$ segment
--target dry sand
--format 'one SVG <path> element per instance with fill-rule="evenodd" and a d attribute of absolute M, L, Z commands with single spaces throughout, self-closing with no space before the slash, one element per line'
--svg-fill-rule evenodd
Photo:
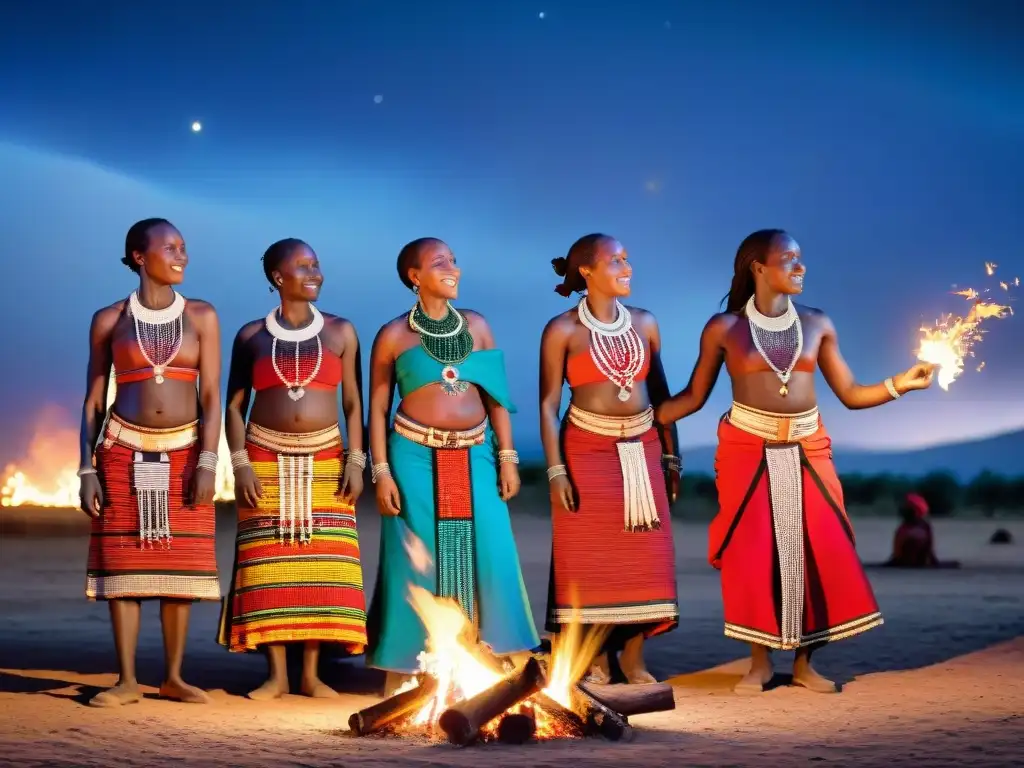
<path fill-rule="evenodd" d="M 716 574 L 705 563 L 706 524 L 676 522 L 681 628 L 648 644 L 651 671 L 675 685 L 677 705 L 675 712 L 636 717 L 637 737 L 630 745 L 593 740 L 461 749 L 407 740 L 356 739 L 343 734 L 349 713 L 374 702 L 381 678 L 356 660 L 328 663 L 324 677 L 344 694 L 339 700 L 323 703 L 292 696 L 275 703 L 253 703 L 239 695 L 260 682 L 264 667 L 260 656 L 231 656 L 213 642 L 218 606 L 201 603 L 193 613 L 186 678 L 213 691 L 210 706 L 183 705 L 151 698 L 119 710 L 95 710 L 82 704 L 93 692 L 114 682 L 114 661 L 105 606 L 83 600 L 86 542 L 78 512 L 32 514 L 33 526 L 16 525 L 26 514 L 3 510 L 0 519 L 0 766 L 222 766 L 479 765 L 484 762 L 522 766 L 588 765 L 864 765 L 995 766 L 1024 764 L 1024 521 L 998 522 L 1013 532 L 1017 544 L 999 547 L 986 544 L 996 522 L 949 520 L 935 523 L 939 556 L 964 562 L 961 570 L 922 572 L 881 569 L 869 571 L 887 622 L 883 627 L 821 651 L 818 668 L 846 684 L 841 695 L 823 696 L 783 685 L 755 698 L 735 697 L 729 689 L 744 671 L 743 647 L 721 635 L 721 608 Z M 515 525 L 525 575 L 536 617 L 540 623 L 546 594 L 550 528 L 544 517 L 516 514 Z M 139 651 L 140 678 L 153 695 L 161 673 L 160 633 L 155 606 L 146 605 Z M 856 521 L 861 555 L 868 562 L 885 560 L 895 522 L 865 517 Z M 360 508 L 366 584 L 374 583 L 379 526 L 370 507 Z M 224 582 L 230 574 L 233 521 L 224 515 L 219 551 Z M 778 654 L 782 672 L 791 655 Z"/>

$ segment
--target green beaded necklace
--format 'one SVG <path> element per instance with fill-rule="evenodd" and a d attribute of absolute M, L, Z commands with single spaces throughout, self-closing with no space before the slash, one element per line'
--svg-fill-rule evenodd
<path fill-rule="evenodd" d="M 444 317 L 439 320 L 434 320 L 427 315 L 418 301 L 409 314 L 409 326 L 420 335 L 420 344 L 433 359 L 447 366 L 456 365 L 466 360 L 472 351 L 474 342 L 466 318 L 448 303 L 448 310 Z"/>

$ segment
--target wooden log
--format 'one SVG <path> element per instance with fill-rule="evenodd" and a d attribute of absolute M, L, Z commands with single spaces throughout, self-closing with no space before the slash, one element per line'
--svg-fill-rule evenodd
<path fill-rule="evenodd" d="M 543 692 L 538 692 L 531 698 L 534 705 L 542 709 L 546 715 L 555 721 L 555 728 L 559 736 L 582 738 L 586 733 L 586 724 L 579 714 L 565 707 Z"/>
<path fill-rule="evenodd" d="M 536 732 L 536 722 L 532 714 L 520 713 L 508 713 L 503 716 L 499 724 L 497 738 L 501 743 L 518 745 L 523 744 L 533 738 Z"/>
<path fill-rule="evenodd" d="M 425 705 L 435 693 L 438 685 L 435 678 L 423 675 L 418 686 L 394 695 L 374 705 L 351 715 L 349 719 L 349 729 L 358 736 L 363 736 L 383 730 L 390 725 L 395 724 L 403 718 L 416 712 Z"/>
<path fill-rule="evenodd" d="M 478 739 L 480 729 L 492 720 L 526 699 L 544 687 L 546 681 L 537 660 L 531 657 L 523 667 L 513 672 L 486 690 L 447 709 L 441 716 L 438 722 L 451 744 L 464 746 Z"/>
<path fill-rule="evenodd" d="M 580 708 L 585 714 L 588 733 L 598 734 L 611 741 L 632 741 L 634 735 L 633 730 L 626 717 L 604 705 L 592 696 L 578 684 L 574 689 L 574 693 L 580 703 Z"/>
<path fill-rule="evenodd" d="M 674 692 L 671 686 L 665 683 L 641 684 L 604 684 L 580 682 L 579 686 L 593 698 L 612 710 L 626 717 L 641 714 L 674 710 L 675 706 Z"/>

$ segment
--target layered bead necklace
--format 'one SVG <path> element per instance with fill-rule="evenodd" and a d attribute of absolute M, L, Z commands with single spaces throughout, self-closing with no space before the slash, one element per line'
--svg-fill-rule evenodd
<path fill-rule="evenodd" d="M 643 367 L 645 360 L 645 348 L 642 340 L 632 325 L 630 312 L 619 301 L 615 301 L 616 317 L 611 323 L 605 323 L 597 319 L 590 310 L 585 296 L 579 301 L 578 312 L 581 323 L 591 332 L 590 354 L 598 370 L 608 379 L 619 386 L 618 399 L 624 402 L 630 398 L 636 377 Z"/>
<path fill-rule="evenodd" d="M 774 317 L 763 315 L 756 306 L 753 294 L 748 301 L 745 309 L 753 342 L 758 352 L 781 381 L 779 393 L 783 398 L 788 395 L 788 383 L 796 363 L 801 355 L 803 342 L 802 325 L 798 314 L 791 300 L 787 299 L 787 308 L 781 315 Z"/>
<path fill-rule="evenodd" d="M 183 317 L 186 301 L 180 294 L 174 291 L 174 298 L 169 306 L 163 309 L 155 310 L 143 306 L 136 291 L 129 296 L 129 310 L 134 322 L 136 341 L 142 356 L 154 372 L 154 380 L 158 385 L 164 382 L 164 372 L 179 352 L 183 339 Z"/>
<path fill-rule="evenodd" d="M 469 383 L 460 379 L 459 372 L 456 366 L 466 360 L 472 352 L 474 343 L 465 317 L 448 302 L 446 314 L 439 321 L 428 316 L 418 300 L 409 313 L 408 320 L 410 328 L 419 335 L 421 346 L 429 356 L 444 366 L 441 373 L 441 386 L 446 395 L 456 396 L 469 390 Z"/>
<path fill-rule="evenodd" d="M 281 326 L 277 316 L 280 310 L 276 308 L 269 313 L 265 321 L 266 327 L 272 338 L 271 360 L 276 375 L 288 391 L 288 396 L 295 402 L 304 396 L 306 387 L 314 380 L 321 367 L 323 356 L 323 349 L 319 334 L 324 326 L 323 315 L 311 304 L 312 321 L 304 327 L 297 329 L 287 329 Z M 279 362 L 278 347 L 285 345 L 285 351 Z M 284 366 L 294 375 L 290 378 L 286 377 L 283 371 Z M 287 345 L 294 345 L 293 350 L 289 350 Z M 312 339 L 315 343 L 309 343 Z"/>

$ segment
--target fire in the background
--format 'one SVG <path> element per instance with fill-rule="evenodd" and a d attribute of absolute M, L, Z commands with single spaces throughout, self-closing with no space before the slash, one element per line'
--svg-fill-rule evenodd
<path fill-rule="evenodd" d="M 79 462 L 79 428 L 71 425 L 75 421 L 65 410 L 55 406 L 48 406 L 43 409 L 24 458 L 6 467 L 3 473 L 3 486 L 0 490 L 0 505 L 72 508 L 78 508 L 80 483 L 77 473 Z M 233 476 L 226 440 L 222 429 L 219 449 L 215 501 L 229 501 L 234 499 Z M 107 397 L 108 410 L 113 401 L 116 391 L 115 377 L 111 376 Z"/>
<path fill-rule="evenodd" d="M 917 353 L 917 360 L 937 365 L 937 382 L 945 390 L 964 370 L 965 358 L 976 358 L 975 347 L 986 331 L 980 327 L 983 321 L 993 318 L 1001 318 L 1014 314 L 1009 304 L 1001 304 L 988 298 L 994 288 L 988 288 L 980 292 L 972 287 L 952 292 L 973 303 L 965 317 L 953 313 L 941 316 L 932 326 L 920 328 L 922 335 Z M 998 281 L 998 290 L 1008 293 L 1021 284 L 1018 276 L 1009 281 Z M 998 265 L 991 262 L 985 262 L 986 276 L 994 277 Z M 986 364 L 981 360 L 975 367 L 980 372 Z"/>

